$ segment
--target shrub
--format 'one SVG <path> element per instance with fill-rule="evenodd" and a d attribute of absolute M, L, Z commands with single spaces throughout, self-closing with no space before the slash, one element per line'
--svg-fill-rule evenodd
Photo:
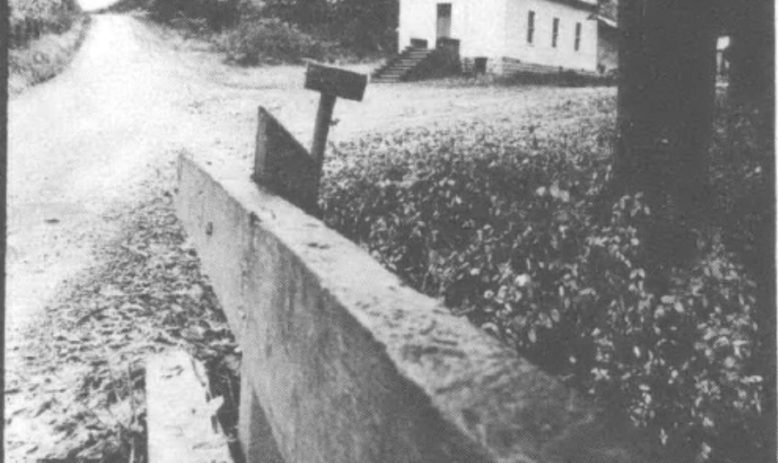
<path fill-rule="evenodd" d="M 9 16 L 8 20 L 9 34 L 9 43 L 14 47 L 23 47 L 30 41 L 39 38 L 42 34 L 49 33 L 61 34 L 70 30 L 78 16 L 82 14 L 78 4 L 72 0 L 54 0 L 46 1 L 14 0 L 9 3 Z"/>
<path fill-rule="evenodd" d="M 307 3 L 269 2 L 259 3 L 246 0 L 121 0 L 107 10 L 114 11 L 125 11 L 138 8 L 148 10 L 153 19 L 200 38 L 214 42 L 220 50 L 226 54 L 229 61 L 244 65 L 281 64 L 299 64 L 305 59 L 329 62 L 335 61 L 356 62 L 375 57 L 376 51 L 383 51 L 387 41 L 394 44 L 387 21 L 391 21 L 391 13 L 375 11 L 362 5 L 358 8 L 347 8 L 342 4 L 329 4 L 325 2 Z"/>
<path fill-rule="evenodd" d="M 606 220 L 595 220 L 592 205 L 610 176 L 610 160 L 599 153 L 602 138 L 611 135 L 608 127 L 582 134 L 554 133 L 540 140 L 509 127 L 501 129 L 475 122 L 445 131 L 412 130 L 387 136 L 377 136 L 339 146 L 327 166 L 322 193 L 322 207 L 327 223 L 369 250 L 377 259 L 417 289 L 444 300 L 451 309 L 518 348 L 521 353 L 573 385 L 604 398 L 627 412 L 637 425 L 651 428 L 657 439 L 669 445 L 692 445 L 704 456 L 710 456 L 715 442 L 739 429 L 746 437 L 758 414 L 760 378 L 746 369 L 753 348 L 755 287 L 736 257 L 727 253 L 717 232 L 700 233 L 700 260 L 687 268 L 674 269 L 670 275 L 648 275 L 640 262 L 645 252 L 638 224 L 651 216 L 640 195 L 617 200 Z M 742 438 L 739 443 L 747 450 L 754 443 Z M 732 449 L 717 447 L 719 457 Z M 663 286 L 650 284 L 661 276 Z"/>
<path fill-rule="evenodd" d="M 396 29 L 398 24 L 399 4 L 398 0 L 340 0 L 336 2 L 311 0 L 303 1 L 269 0 L 264 3 L 263 13 L 302 27 L 305 31 L 335 42 L 359 56 L 372 55 L 378 52 L 390 53 L 396 51 L 397 41 Z"/>
<path fill-rule="evenodd" d="M 309 35 L 304 33 L 295 26 L 283 22 L 277 19 L 259 19 L 242 21 L 233 29 L 224 34 L 219 41 L 219 47 L 228 54 L 228 59 L 246 65 L 293 63 L 300 63 L 306 58 L 317 60 L 321 60 L 333 54 L 334 46 L 316 39 Z"/>
<path fill-rule="evenodd" d="M 152 17 L 159 21 L 168 23 L 174 20 L 184 18 L 190 20 L 203 20 L 210 30 L 220 31 L 224 28 L 237 24 L 240 17 L 241 4 L 239 0 L 144 0 L 147 4 L 137 4 L 138 0 L 129 0 L 129 6 L 134 3 L 149 10 Z"/>

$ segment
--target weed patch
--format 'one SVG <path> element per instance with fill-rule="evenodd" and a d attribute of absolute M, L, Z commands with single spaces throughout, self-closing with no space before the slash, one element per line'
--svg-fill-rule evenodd
<path fill-rule="evenodd" d="M 702 458 L 748 460 L 761 444 L 756 438 L 761 378 L 748 369 L 755 346 L 756 288 L 743 254 L 733 252 L 739 239 L 733 231 L 731 215 L 699 232 L 699 259 L 686 267 L 670 269 L 659 275 L 646 271 L 646 252 L 640 224 L 652 216 L 641 195 L 620 197 L 602 218 L 594 207 L 611 175 L 611 158 L 602 148 L 613 143 L 613 98 L 591 102 L 573 125 L 560 125 L 539 135 L 533 127 L 520 129 L 511 120 L 467 122 L 440 130 L 414 129 L 387 135 L 379 134 L 339 145 L 326 165 L 321 204 L 327 223 L 359 244 L 416 289 L 444 300 L 454 313 L 461 314 L 577 388 L 586 391 L 628 414 L 636 425 L 651 429 L 657 440 L 668 446 L 694 447 Z M 719 159 L 718 186 L 726 178 L 754 186 L 721 192 L 720 202 L 754 200 L 762 180 L 753 168 L 726 169 Z"/>

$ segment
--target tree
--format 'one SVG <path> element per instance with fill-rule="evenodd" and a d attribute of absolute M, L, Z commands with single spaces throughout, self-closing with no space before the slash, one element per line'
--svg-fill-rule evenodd
<path fill-rule="evenodd" d="M 716 20 L 715 9 L 710 2 L 699 2 L 667 0 L 633 0 L 620 2 L 618 14 L 621 33 L 618 105 L 618 137 L 614 177 L 617 191 L 643 191 L 653 212 L 652 222 L 646 225 L 649 265 L 658 268 L 688 259 L 695 248 L 694 226 L 704 221 L 708 210 L 708 152 L 711 140 L 715 90 L 715 68 Z"/>
<path fill-rule="evenodd" d="M 397 42 L 395 32 L 399 18 L 399 0 L 340 0 L 337 4 L 338 17 L 344 25 L 344 38 L 347 45 L 354 49 L 388 51 L 394 51 Z"/>
<path fill-rule="evenodd" d="M 657 270 L 690 261 L 695 249 L 695 230 L 705 229 L 709 208 L 708 164 L 715 100 L 715 46 L 717 35 L 722 31 L 730 34 L 732 41 L 729 105 L 742 105 L 752 114 L 763 171 L 765 207 L 761 223 L 754 239 L 757 256 L 750 269 L 759 286 L 758 337 L 753 369 L 764 378 L 762 399 L 765 462 L 776 458 L 775 439 L 775 374 L 776 336 L 774 245 L 775 239 L 774 162 L 774 4 L 772 0 L 735 1 L 723 0 L 717 1 L 632 0 L 619 2 L 618 15 L 621 34 L 618 109 L 618 142 L 616 153 L 614 188 L 616 192 L 643 191 L 654 214 L 643 230 L 648 247 L 647 265 Z"/>
<path fill-rule="evenodd" d="M 396 47 L 396 39 L 394 32 L 397 26 L 399 6 L 398 0 L 267 0 L 265 11 L 270 15 L 301 26 L 307 30 L 313 29 L 328 36 L 335 38 L 342 44 L 354 50 L 365 51 L 382 51 Z"/>
<path fill-rule="evenodd" d="M 753 0 L 748 2 L 729 3 L 725 6 L 727 13 L 724 24 L 731 38 L 728 102 L 732 108 L 733 120 L 730 124 L 731 137 L 739 137 L 743 129 L 750 130 L 755 140 L 755 153 L 749 153 L 756 157 L 762 170 L 760 190 L 761 204 L 761 218 L 754 237 L 755 252 L 751 262 L 752 272 L 756 277 L 759 291 L 759 309 L 757 313 L 757 323 L 759 327 L 758 348 L 754 356 L 753 369 L 764 377 L 762 402 L 764 441 L 770 444 L 765 447 L 767 458 L 776 459 L 776 358 L 775 227 L 775 140 L 774 136 L 775 118 L 775 47 L 774 0 Z"/>

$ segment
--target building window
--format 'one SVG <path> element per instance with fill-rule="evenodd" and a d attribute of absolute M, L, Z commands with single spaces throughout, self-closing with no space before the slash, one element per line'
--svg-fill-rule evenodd
<path fill-rule="evenodd" d="M 574 50 L 578 52 L 580 48 L 581 34 L 582 27 L 581 23 L 576 23 L 575 33 L 575 37 Z"/>
<path fill-rule="evenodd" d="M 557 43 L 559 28 L 559 18 L 555 18 L 553 19 L 552 40 L 552 47 L 556 48 L 557 47 Z"/>
<path fill-rule="evenodd" d="M 535 26 L 535 12 L 533 11 L 529 11 L 528 16 L 527 38 L 527 42 L 531 44 L 533 42 Z"/>

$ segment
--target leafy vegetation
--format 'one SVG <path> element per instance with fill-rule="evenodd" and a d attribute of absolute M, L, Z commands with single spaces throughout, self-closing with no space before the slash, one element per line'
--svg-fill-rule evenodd
<path fill-rule="evenodd" d="M 30 86 L 47 80 L 55 76 L 68 64 L 85 37 L 90 18 L 82 12 L 74 0 L 12 0 L 9 4 L 9 24 L 8 89 L 10 95 L 18 94 Z"/>
<path fill-rule="evenodd" d="M 290 63 L 301 63 L 305 58 L 320 61 L 329 60 L 338 55 L 337 48 L 334 44 L 321 41 L 303 32 L 297 27 L 276 19 L 257 18 L 253 21 L 242 21 L 235 27 L 226 32 L 218 40 L 218 47 L 226 53 L 229 59 L 243 65 L 273 64 Z"/>
<path fill-rule="evenodd" d="M 614 142 L 613 97 L 599 98 L 574 104 L 589 110 L 576 124 L 547 128 L 541 137 L 533 126 L 518 130 L 514 120 L 471 122 L 440 130 L 414 129 L 389 135 L 376 135 L 338 146 L 327 165 L 322 194 L 322 207 L 326 222 L 370 251 L 377 259 L 420 291 L 443 299 L 450 308 L 517 348 L 524 355 L 574 385 L 627 412 L 635 424 L 649 428 L 664 445 L 693 446 L 703 458 L 748 460 L 762 443 L 755 438 L 761 378 L 750 369 L 755 343 L 755 288 L 746 250 L 753 231 L 765 223 L 756 210 L 732 207 L 754 201 L 764 185 L 757 153 L 747 163 L 720 140 L 714 152 L 713 186 L 719 195 L 717 220 L 697 232 L 698 259 L 690 265 L 659 269 L 648 266 L 642 223 L 653 214 L 640 194 L 625 196 L 603 208 L 600 197 L 611 176 L 612 161 L 602 148 Z M 720 110 L 719 127 L 722 132 L 727 116 Z"/>
<path fill-rule="evenodd" d="M 70 29 L 81 14 L 80 8 L 75 0 L 11 0 L 8 5 L 9 9 L 8 25 L 9 29 L 9 44 L 14 47 L 23 47 L 30 41 L 37 38 L 46 33 L 62 34 Z"/>
<path fill-rule="evenodd" d="M 270 0 L 266 2 L 265 14 L 280 18 L 335 42 L 359 55 L 371 54 L 376 52 L 391 53 L 397 50 L 397 38 L 395 30 L 398 24 L 399 4 L 398 0 Z"/>
<path fill-rule="evenodd" d="M 299 63 L 305 58 L 329 62 L 336 61 L 353 62 L 372 58 L 396 48 L 395 28 L 397 19 L 397 2 L 393 0 L 372 0 L 368 2 L 345 0 L 334 2 L 273 0 L 260 5 L 246 0 L 122 0 L 109 9 L 116 11 L 138 8 L 146 9 L 154 19 L 212 40 L 221 51 L 225 52 L 229 60 L 245 65 Z"/>

